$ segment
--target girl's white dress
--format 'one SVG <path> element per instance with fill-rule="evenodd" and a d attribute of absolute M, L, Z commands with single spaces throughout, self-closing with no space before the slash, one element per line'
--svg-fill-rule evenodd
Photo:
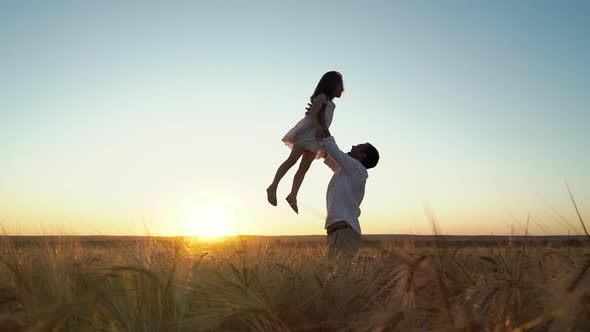
<path fill-rule="evenodd" d="M 316 154 L 315 159 L 323 158 L 326 154 L 323 148 L 321 148 L 319 139 L 317 137 L 317 129 L 313 121 L 315 121 L 309 111 L 307 111 L 304 118 L 299 121 L 293 128 L 289 130 L 282 140 L 285 144 L 291 148 L 295 145 L 297 145 Z M 326 127 L 329 128 L 332 121 L 335 108 L 335 104 L 331 101 L 327 101 L 324 116 Z"/>

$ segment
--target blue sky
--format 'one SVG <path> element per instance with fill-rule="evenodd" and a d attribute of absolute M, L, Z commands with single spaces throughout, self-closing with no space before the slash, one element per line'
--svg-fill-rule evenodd
<path fill-rule="evenodd" d="M 146 224 L 154 234 L 196 233 L 208 220 L 187 221 L 187 215 L 199 214 L 203 201 L 230 211 L 235 229 L 243 233 L 272 234 L 321 234 L 325 189 L 331 173 L 320 161 L 313 164 L 300 192 L 301 216 L 293 215 L 288 206 L 269 207 L 263 192 L 288 151 L 279 140 L 301 117 L 308 98 L 324 71 L 342 71 L 346 90 L 337 107 L 331 130 L 343 149 L 368 140 L 381 150 L 381 164 L 371 171 L 361 219 L 365 233 L 430 233 L 422 202 L 432 206 L 445 233 L 505 234 L 531 214 L 534 222 L 531 231 L 538 234 L 581 232 L 558 221 L 554 210 L 576 223 L 563 181 L 569 182 L 583 212 L 590 211 L 590 158 L 587 152 L 590 96 L 586 93 L 590 75 L 589 5 L 582 1 L 509 1 L 316 2 L 186 1 L 157 2 L 1 1 L 0 10 L 0 221 L 12 233 L 52 232 L 57 228 L 76 233 L 142 233 Z M 293 171 L 280 183 L 279 196 L 287 196 Z"/>

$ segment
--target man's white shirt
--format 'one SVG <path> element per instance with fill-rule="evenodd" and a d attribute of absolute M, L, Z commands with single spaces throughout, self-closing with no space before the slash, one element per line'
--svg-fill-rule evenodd
<path fill-rule="evenodd" d="M 368 177 L 367 169 L 356 159 L 341 151 L 337 145 L 334 138 L 331 136 L 322 140 L 321 144 L 327 153 L 324 163 L 330 167 L 334 172 L 328 186 L 326 198 L 327 206 L 327 213 L 325 227 L 327 229 L 329 225 L 341 221 L 346 221 L 356 231 L 361 234 L 361 227 L 358 219 L 361 213 L 360 206 L 364 196 L 366 181 Z"/>

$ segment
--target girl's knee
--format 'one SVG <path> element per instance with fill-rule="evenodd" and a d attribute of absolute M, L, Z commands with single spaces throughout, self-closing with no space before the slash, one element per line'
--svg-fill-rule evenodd
<path fill-rule="evenodd" d="M 310 165 L 300 165 L 299 167 L 299 171 L 303 173 L 305 173 L 310 169 Z"/>
<path fill-rule="evenodd" d="M 303 159 L 302 160 L 299 166 L 299 170 L 306 171 L 310 168 L 311 164 L 311 161 Z"/>
<path fill-rule="evenodd" d="M 305 168 L 310 168 L 311 165 L 313 161 L 313 159 L 309 160 L 306 160 L 302 161 L 301 166 Z"/>
<path fill-rule="evenodd" d="M 294 166 L 297 162 L 299 158 L 289 157 L 284 163 L 288 165 L 290 166 L 288 167 L 290 167 Z"/>

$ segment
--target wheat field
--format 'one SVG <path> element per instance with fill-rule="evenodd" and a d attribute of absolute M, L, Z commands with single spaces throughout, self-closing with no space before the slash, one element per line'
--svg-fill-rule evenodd
<path fill-rule="evenodd" d="M 321 237 L 307 241 L 287 241 L 283 239 L 258 237 L 234 237 L 215 243 L 200 242 L 187 238 L 164 238 L 150 237 L 106 238 L 62 237 L 24 238 L 5 236 L 0 238 L 0 331 L 587 331 L 590 327 L 590 248 L 585 237 L 567 241 L 533 241 L 529 238 L 452 243 L 443 237 L 433 237 L 431 241 L 419 242 L 414 239 L 365 241 L 358 255 L 352 259 L 327 260 Z"/>

